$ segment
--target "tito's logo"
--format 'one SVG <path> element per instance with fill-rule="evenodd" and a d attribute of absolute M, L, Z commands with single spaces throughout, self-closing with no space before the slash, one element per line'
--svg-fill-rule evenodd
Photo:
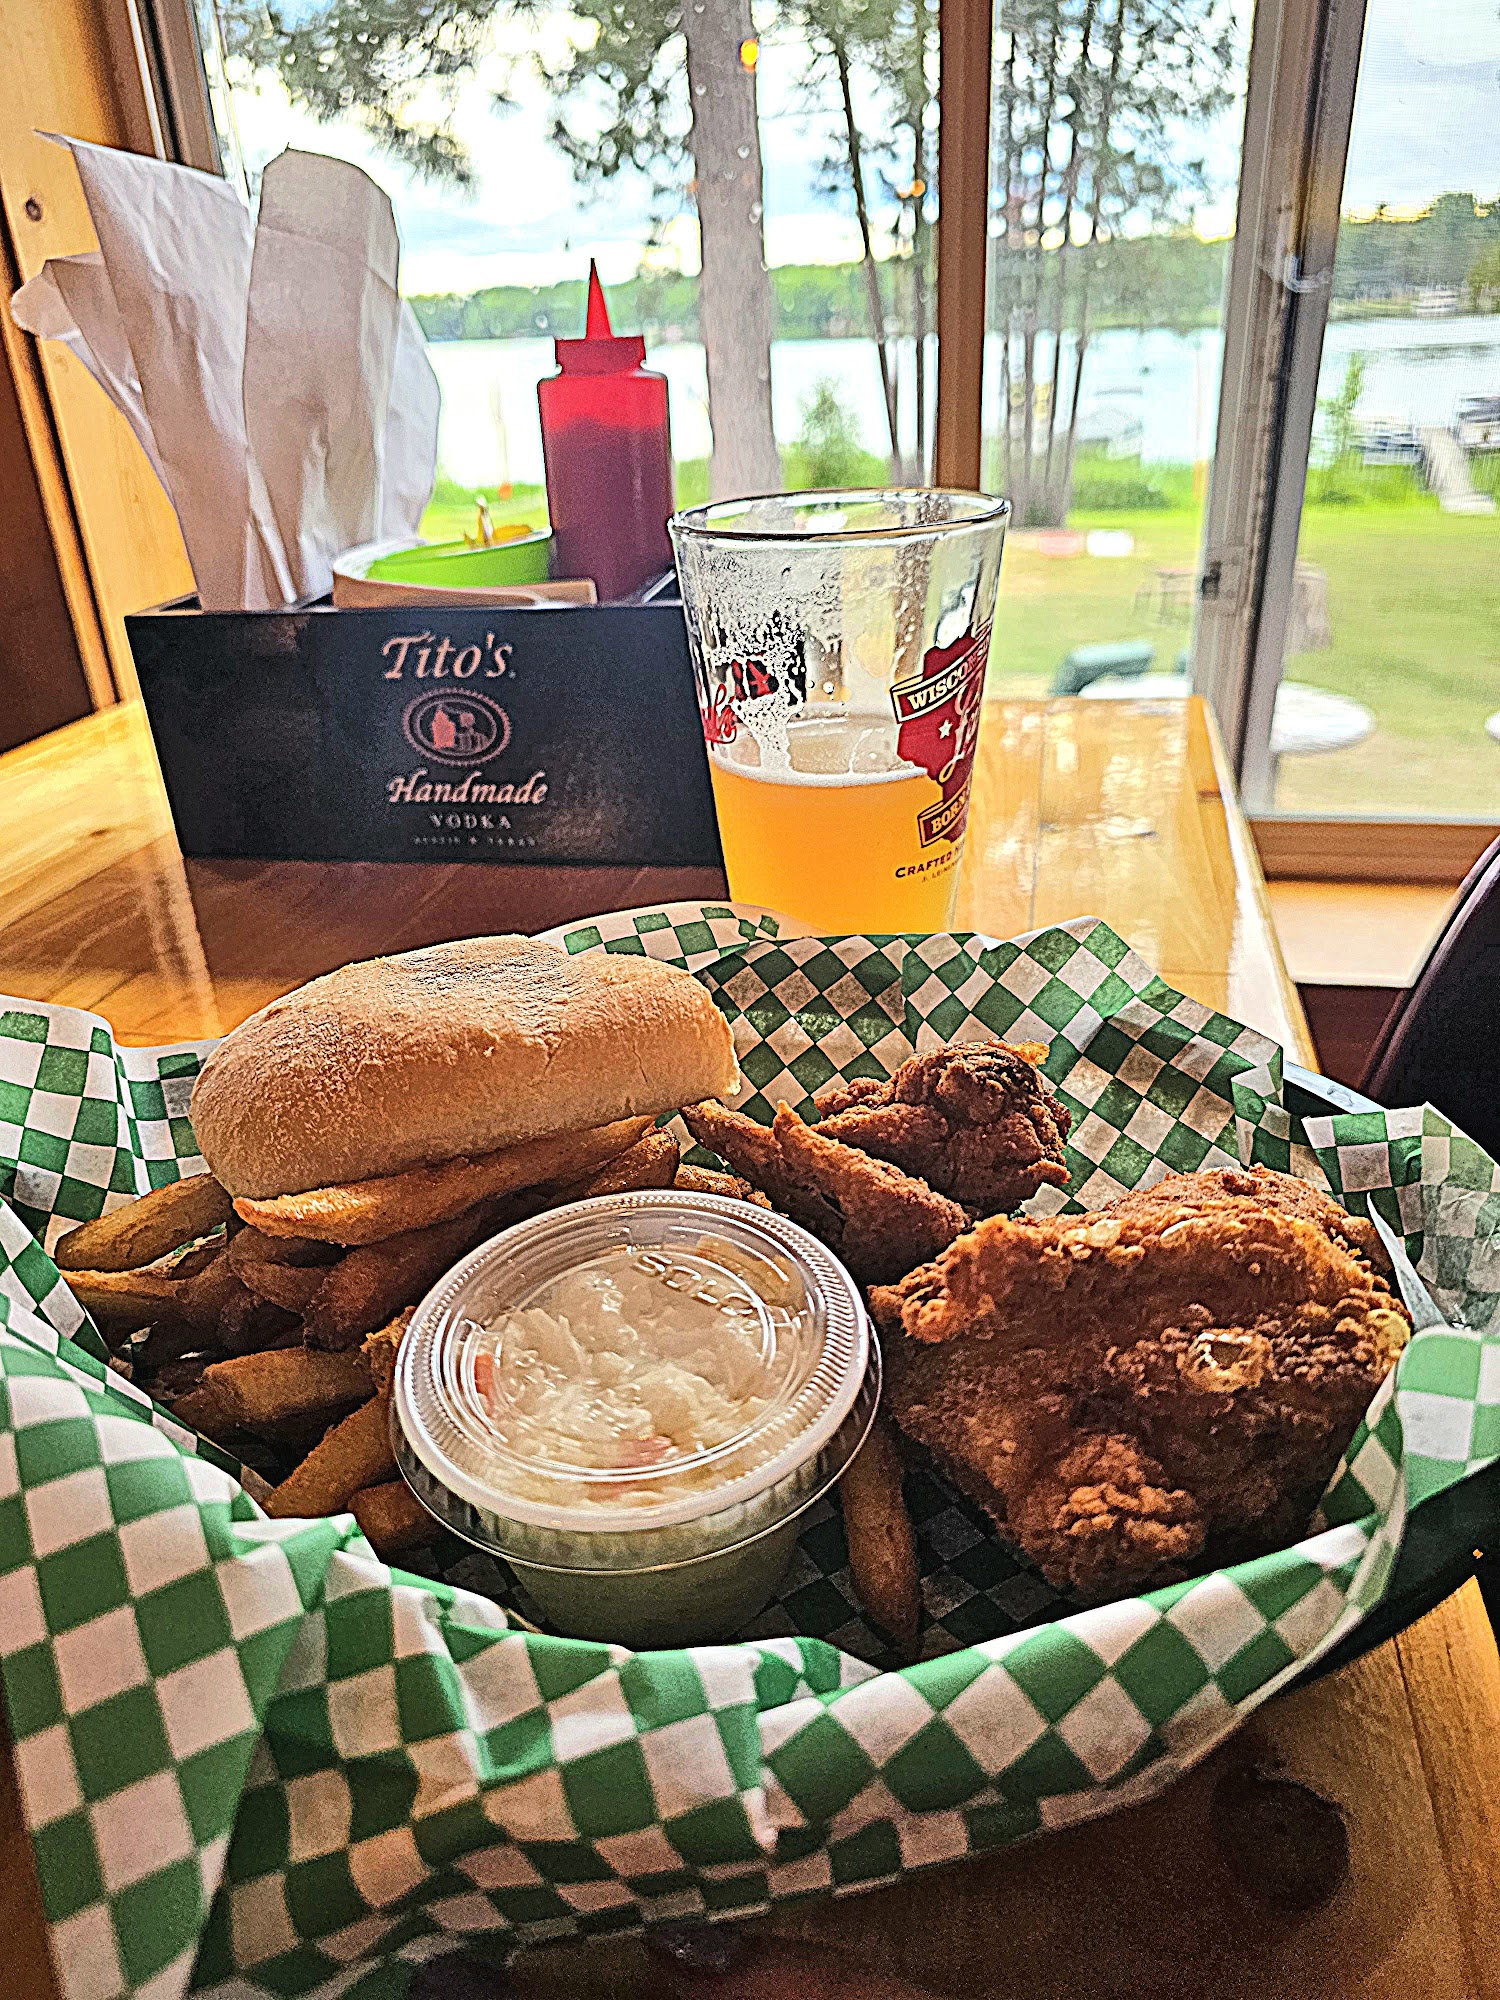
<path fill-rule="evenodd" d="M 449 765 L 479 764 L 502 752 L 510 739 L 511 727 L 507 712 L 483 694 L 466 690 L 462 693 L 432 693 L 419 697 L 406 707 L 401 722 L 408 742 L 420 754 Z"/>

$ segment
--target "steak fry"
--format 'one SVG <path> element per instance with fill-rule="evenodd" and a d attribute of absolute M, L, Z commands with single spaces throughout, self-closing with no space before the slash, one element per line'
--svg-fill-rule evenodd
<path fill-rule="evenodd" d="M 199 1174 L 159 1187 L 65 1233 L 54 1247 L 53 1258 L 60 1269 L 117 1272 L 137 1269 L 222 1226 L 232 1216 L 231 1200 L 221 1185 L 209 1174 Z"/>
<path fill-rule="evenodd" d="M 452 1220 L 352 1249 L 328 1271 L 304 1314 L 305 1340 L 310 1347 L 337 1350 L 356 1346 L 364 1335 L 382 1326 L 405 1306 L 414 1303 L 464 1254 L 480 1242 L 497 1222 L 501 1204 L 486 1204 Z"/>

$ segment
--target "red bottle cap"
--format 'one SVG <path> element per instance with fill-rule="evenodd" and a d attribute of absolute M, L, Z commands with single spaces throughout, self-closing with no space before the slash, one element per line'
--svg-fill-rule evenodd
<path fill-rule="evenodd" d="M 557 363 L 561 372 L 583 374 L 609 374 L 629 371 L 642 366 L 645 358 L 645 342 L 643 336 L 617 336 L 612 333 L 607 307 L 595 261 L 591 259 L 585 333 L 582 339 L 559 339 L 554 342 Z"/>

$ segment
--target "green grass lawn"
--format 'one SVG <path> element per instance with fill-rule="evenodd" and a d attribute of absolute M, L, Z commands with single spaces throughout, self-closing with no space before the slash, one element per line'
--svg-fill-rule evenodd
<path fill-rule="evenodd" d="M 1365 742 L 1346 751 L 1282 759 L 1276 805 L 1284 811 L 1500 815 L 1500 744 L 1484 735 L 1484 719 L 1500 708 L 1500 517 L 1445 515 L 1406 473 L 1386 470 L 1343 479 L 1360 497 L 1342 505 L 1319 498 L 1327 480 L 1313 473 L 1299 554 L 1327 572 L 1332 647 L 1288 659 L 1287 677 L 1355 697 L 1374 712 L 1378 726 Z M 990 692 L 1045 693 L 1062 658 L 1078 644 L 1144 638 L 1156 646 L 1156 668 L 1171 671 L 1189 636 L 1187 607 L 1162 615 L 1144 594 L 1159 568 L 1195 567 L 1202 522 L 1187 478 L 1165 467 L 1158 478 L 1166 508 L 1076 510 L 1069 527 L 1128 529 L 1136 544 L 1128 558 L 1047 557 L 1033 534 L 1012 534 L 1004 559 L 992 654 Z M 432 541 L 474 532 L 474 501 L 463 489 L 442 483 L 422 526 Z M 494 521 L 545 524 L 545 495 L 533 486 L 490 504 Z M 682 467 L 683 500 L 701 498 L 701 467 Z"/>
<path fill-rule="evenodd" d="M 1500 815 L 1500 745 L 1484 734 L 1485 717 L 1500 708 L 1500 517 L 1444 515 L 1426 496 L 1353 505 L 1308 504 L 1299 555 L 1327 572 L 1332 647 L 1288 659 L 1287 677 L 1355 697 L 1375 713 L 1378 727 L 1365 742 L 1349 750 L 1282 760 L 1277 807 L 1289 811 Z M 1195 510 L 1076 514 L 1069 526 L 1129 529 L 1136 551 L 1125 559 L 1047 558 L 1032 535 L 1013 535 L 1005 554 L 993 647 L 991 692 L 1044 693 L 1061 661 L 1074 646 L 1107 640 L 1145 639 L 1157 646 L 1157 668 L 1172 670 L 1190 630 L 1186 607 L 1161 621 L 1153 605 L 1136 599 L 1160 566 L 1190 568 L 1196 563 L 1201 523 Z"/>

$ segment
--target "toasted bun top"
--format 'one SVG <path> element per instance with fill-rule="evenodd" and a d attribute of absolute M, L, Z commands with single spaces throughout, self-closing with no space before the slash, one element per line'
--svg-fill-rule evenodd
<path fill-rule="evenodd" d="M 558 947 L 520 935 L 464 940 L 345 966 L 269 1004 L 230 1034 L 210 1056 L 194 1087 L 189 1116 L 211 1171 L 233 1196 L 269 1197 L 494 1151 L 515 1143 L 732 1094 L 738 1080 L 730 1030 L 705 988 L 690 974 L 646 957 L 597 952 L 571 957 Z"/>

